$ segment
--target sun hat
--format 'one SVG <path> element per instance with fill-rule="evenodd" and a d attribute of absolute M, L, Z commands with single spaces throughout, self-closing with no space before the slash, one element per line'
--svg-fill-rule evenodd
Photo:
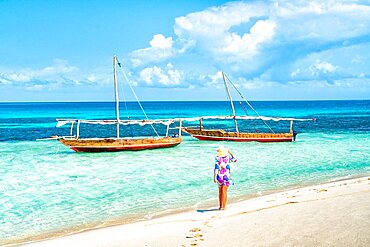
<path fill-rule="evenodd" d="M 217 154 L 219 157 L 223 157 L 228 155 L 228 149 L 221 145 L 220 145 L 217 150 Z"/>

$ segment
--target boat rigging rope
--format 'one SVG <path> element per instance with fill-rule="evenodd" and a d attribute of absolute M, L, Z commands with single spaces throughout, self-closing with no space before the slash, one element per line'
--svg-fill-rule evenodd
<path fill-rule="evenodd" d="M 124 102 L 126 114 L 128 120 L 130 120 L 130 117 L 128 113 L 128 109 L 126 101 L 125 94 L 123 89 L 123 85 L 121 83 L 122 93 Z M 132 139 L 134 137 L 132 127 L 130 124 L 129 126 L 131 134 Z M 118 62 L 119 66 L 121 66 L 120 63 L 119 64 Z"/>
<path fill-rule="evenodd" d="M 128 84 L 139 105 L 143 113 L 147 120 L 149 120 L 149 119 L 142 106 L 135 92 L 132 87 L 130 82 L 125 72 L 122 67 L 120 62 L 118 60 L 117 58 L 117 60 L 118 64 Z M 153 124 L 150 124 L 152 128 L 157 136 L 158 138 L 159 136 L 159 135 L 155 128 L 154 128 Z"/>
<path fill-rule="evenodd" d="M 239 101 L 239 103 L 241 106 L 246 115 L 248 116 L 248 113 L 241 101 Z"/>
<path fill-rule="evenodd" d="M 230 97 L 227 92 L 228 91 L 223 91 L 225 92 L 226 100 L 226 101 L 230 102 L 231 101 Z M 231 106 L 227 106 L 227 109 L 230 111 L 229 114 L 231 117 L 233 115 L 232 108 L 229 107 Z"/>
<path fill-rule="evenodd" d="M 258 113 L 253 107 L 244 97 L 234 84 L 227 76 L 225 73 L 226 80 L 227 79 L 229 81 L 234 88 L 239 94 L 241 97 L 248 105 L 257 115 L 259 117 L 260 117 L 264 124 L 269 128 L 272 133 L 275 133 L 272 129 L 266 122 L 267 121 L 264 121 Z"/>
<path fill-rule="evenodd" d="M 240 100 L 239 103 L 241 106 L 246 115 L 248 116 L 248 113 L 246 109 Z M 259 132 L 258 129 L 257 129 L 255 124 L 254 121 L 251 120 L 251 121 L 256 132 Z"/>

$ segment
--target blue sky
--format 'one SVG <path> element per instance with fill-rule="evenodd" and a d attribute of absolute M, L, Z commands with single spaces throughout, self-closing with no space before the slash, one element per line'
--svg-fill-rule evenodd
<path fill-rule="evenodd" d="M 285 0 L 263 1 L 200 1 L 193 0 L 161 1 L 157 0 L 125 1 L 25 1 L 0 0 L 0 101 L 114 101 L 112 65 L 112 56 L 116 54 L 137 94 L 141 100 L 227 100 L 220 71 L 225 72 L 249 100 L 370 99 L 370 1 L 325 1 L 289 1 Z M 133 94 L 128 93 L 120 69 L 118 77 L 127 100 L 134 100 Z"/>

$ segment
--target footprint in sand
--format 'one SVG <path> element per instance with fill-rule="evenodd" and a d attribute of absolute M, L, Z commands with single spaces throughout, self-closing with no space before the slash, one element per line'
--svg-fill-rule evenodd
<path fill-rule="evenodd" d="M 198 232 L 201 232 L 201 229 L 199 228 L 194 228 L 192 229 L 188 232 L 195 233 L 195 234 L 190 235 L 186 236 L 186 238 L 197 238 L 203 236 L 203 235 Z"/>
<path fill-rule="evenodd" d="M 186 236 L 186 238 L 199 238 L 203 237 L 203 235 L 199 233 L 196 234 L 192 236 Z"/>
<path fill-rule="evenodd" d="M 212 227 L 212 223 L 211 225 L 209 221 L 207 221 L 202 224 L 208 227 Z"/>
<path fill-rule="evenodd" d="M 299 202 L 296 201 L 291 201 L 287 202 L 287 204 L 295 204 Z"/>
<path fill-rule="evenodd" d="M 194 228 L 189 231 L 191 232 L 199 232 L 202 230 L 199 228 Z"/>
<path fill-rule="evenodd" d="M 196 246 L 198 245 L 197 241 L 199 240 L 200 241 L 204 241 L 203 234 L 201 233 L 202 229 L 197 227 L 192 229 L 189 231 L 195 234 L 191 236 L 186 236 L 186 238 L 193 238 L 193 239 L 190 244 L 190 246 Z M 209 221 L 205 222 L 207 224 L 210 222 L 207 222 Z"/>

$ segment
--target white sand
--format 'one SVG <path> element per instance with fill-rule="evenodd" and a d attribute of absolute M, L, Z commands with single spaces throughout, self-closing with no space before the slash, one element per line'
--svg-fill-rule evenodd
<path fill-rule="evenodd" d="M 26 246 L 141 246 L 234 246 L 370 246 L 370 176 L 349 180 L 307 187 L 260 197 L 232 204 L 225 211 L 211 210 L 201 210 L 173 215 L 151 220 L 136 223 L 93 230 L 49 240 L 32 243 Z"/>

